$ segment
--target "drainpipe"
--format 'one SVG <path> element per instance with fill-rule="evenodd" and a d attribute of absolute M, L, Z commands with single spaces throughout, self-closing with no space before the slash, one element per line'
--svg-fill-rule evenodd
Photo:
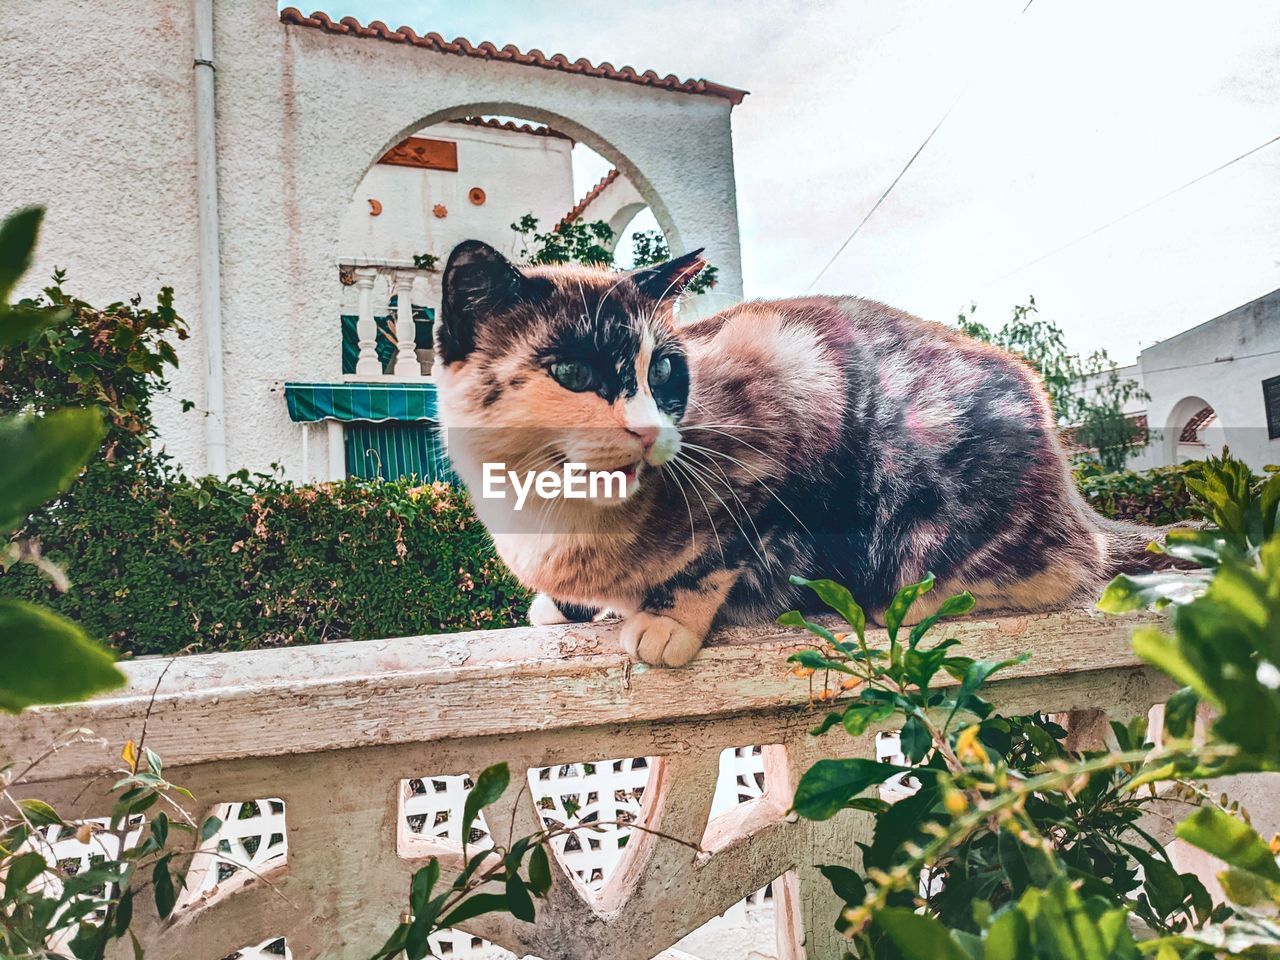
<path fill-rule="evenodd" d="M 200 276 L 200 308 L 205 352 L 206 470 L 212 474 L 223 477 L 227 474 L 224 411 L 224 388 L 220 278 L 220 261 L 215 128 L 215 80 L 213 32 L 213 0 L 193 0 L 195 51 L 194 59 L 196 170 L 198 209 L 198 248 Z"/>

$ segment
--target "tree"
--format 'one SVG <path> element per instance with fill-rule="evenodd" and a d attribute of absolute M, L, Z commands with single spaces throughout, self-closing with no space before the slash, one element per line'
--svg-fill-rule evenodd
<path fill-rule="evenodd" d="M 593 266 L 605 266 L 619 269 L 613 252 L 606 247 L 614 238 L 614 231 L 603 221 L 562 221 L 548 232 L 538 231 L 539 220 L 529 212 L 510 226 L 520 238 L 521 246 L 519 257 L 531 264 L 560 264 L 573 262 Z M 662 234 L 657 231 L 640 231 L 633 235 L 633 267 L 640 268 L 664 262 L 671 258 L 671 252 Z M 718 272 L 716 266 L 708 264 L 684 289 L 691 294 L 705 293 L 716 285 Z"/>
<path fill-rule="evenodd" d="M 1150 443 L 1150 433 L 1125 413 L 1125 406 L 1133 400 L 1146 401 L 1150 398 L 1137 381 L 1120 377 L 1115 363 L 1103 349 L 1086 356 L 1069 351 L 1063 331 L 1055 322 L 1041 318 L 1033 296 L 1027 304 L 1014 306 L 1011 319 L 996 331 L 975 319 L 976 305 L 958 316 L 957 329 L 973 338 L 1020 355 L 1039 373 L 1045 385 L 1056 418 L 1069 444 L 1092 452 L 1107 471 L 1124 470 L 1129 455 Z"/>

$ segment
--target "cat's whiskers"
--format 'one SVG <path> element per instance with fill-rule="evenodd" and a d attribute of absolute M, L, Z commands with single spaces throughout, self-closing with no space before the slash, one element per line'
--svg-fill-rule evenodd
<path fill-rule="evenodd" d="M 690 451 L 690 459 L 684 460 L 684 466 L 691 471 L 695 478 L 701 476 L 704 487 L 722 505 L 741 533 L 766 568 L 771 566 L 771 561 L 766 559 L 764 542 L 748 510 L 723 471 L 713 464 L 706 464 L 692 459 L 692 451 Z M 755 533 L 759 548 L 753 543 L 731 508 L 715 491 L 707 479 L 714 480 L 714 476 L 707 467 L 711 466 L 718 471 L 729 493 L 737 503 Z"/>
<path fill-rule="evenodd" d="M 787 511 L 790 516 L 808 533 L 812 532 L 777 493 L 745 462 L 721 451 L 717 451 L 693 444 L 684 444 L 692 449 L 707 454 L 721 457 L 738 465 L 748 472 L 755 481 Z M 764 476 L 771 479 L 783 479 L 773 473 L 765 473 Z"/>
<path fill-rule="evenodd" d="M 785 469 L 786 464 L 747 441 L 728 432 L 713 428 L 698 428 L 696 427 L 692 429 L 706 429 L 721 436 L 725 437 L 748 448 L 773 463 Z"/>
<path fill-rule="evenodd" d="M 689 478 L 693 485 L 693 490 L 703 506 L 718 547 L 721 557 L 722 563 L 726 562 L 723 545 L 716 526 L 715 519 L 700 491 L 695 477 L 688 469 L 687 465 L 676 460 L 672 460 L 667 465 Z"/>
<path fill-rule="evenodd" d="M 630 272 L 623 272 L 618 277 L 607 289 L 597 302 L 597 307 L 592 322 L 599 323 L 600 312 L 608 298 L 619 285 L 630 278 Z M 578 285 L 581 286 L 581 280 Z"/>
<path fill-rule="evenodd" d="M 676 473 L 663 470 L 659 470 L 658 473 L 662 480 L 666 488 L 668 477 L 675 482 L 676 488 L 681 494 L 686 504 L 690 527 L 691 545 L 696 552 L 696 530 L 691 508 L 691 504 Z"/>
<path fill-rule="evenodd" d="M 735 423 L 694 423 L 690 424 L 681 424 L 681 429 L 732 428 L 750 430 L 756 430 L 764 432 L 776 432 L 777 428 Z"/>

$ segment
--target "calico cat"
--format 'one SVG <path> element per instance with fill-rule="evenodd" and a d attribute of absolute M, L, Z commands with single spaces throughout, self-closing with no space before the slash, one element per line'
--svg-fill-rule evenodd
<path fill-rule="evenodd" d="M 746 302 L 704 319 L 678 323 L 672 307 L 705 263 L 698 252 L 628 274 L 577 266 L 518 268 L 481 241 L 456 246 L 446 266 L 433 372 L 450 461 L 467 486 L 503 560 L 523 583 L 541 593 L 530 610 L 532 623 L 584 620 L 603 608 L 623 615 L 622 642 L 628 653 L 649 664 L 682 665 L 694 656 L 714 626 L 769 621 L 806 598 L 787 576 L 828 577 L 846 585 L 874 619 L 899 586 L 933 571 L 939 584 L 925 599 L 970 590 L 980 610 L 1043 610 L 1091 601 L 1112 574 L 1148 569 L 1156 558 L 1143 549 L 1155 531 L 1105 519 L 1091 510 L 1076 489 L 1043 386 L 1032 369 L 1013 355 L 876 302 L 847 296 Z M 625 474 L 626 498 L 530 498 L 519 511 L 511 498 L 484 497 L 486 462 L 512 469 L 559 469 L 566 461 Z"/>

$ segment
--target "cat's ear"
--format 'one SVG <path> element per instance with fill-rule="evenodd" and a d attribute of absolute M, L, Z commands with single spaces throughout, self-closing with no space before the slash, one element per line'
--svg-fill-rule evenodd
<path fill-rule="evenodd" d="M 693 279 L 707 266 L 707 261 L 702 257 L 703 247 L 677 258 L 633 273 L 631 277 L 642 293 L 658 301 L 677 299 Z"/>
<path fill-rule="evenodd" d="M 488 315 L 513 305 L 525 296 L 526 279 L 517 267 L 491 246 L 476 240 L 467 240 L 457 245 L 450 255 L 443 273 L 441 315 L 435 326 L 437 347 L 445 364 L 466 359 L 475 347 L 476 326 Z"/>

